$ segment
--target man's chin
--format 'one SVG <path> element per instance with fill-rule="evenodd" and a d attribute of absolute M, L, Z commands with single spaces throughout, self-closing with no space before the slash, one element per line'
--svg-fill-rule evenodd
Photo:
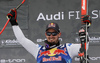
<path fill-rule="evenodd" d="M 55 41 L 54 40 L 50 40 L 49 42 L 54 43 Z"/>
<path fill-rule="evenodd" d="M 53 41 L 49 42 L 53 45 L 55 45 L 57 43 Z"/>

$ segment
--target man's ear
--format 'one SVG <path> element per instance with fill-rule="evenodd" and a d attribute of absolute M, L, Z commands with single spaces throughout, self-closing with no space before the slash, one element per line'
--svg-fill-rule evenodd
<path fill-rule="evenodd" d="M 47 36 L 46 32 L 45 31 L 45 36 Z"/>
<path fill-rule="evenodd" d="M 59 32 L 59 38 L 61 36 L 61 32 Z"/>

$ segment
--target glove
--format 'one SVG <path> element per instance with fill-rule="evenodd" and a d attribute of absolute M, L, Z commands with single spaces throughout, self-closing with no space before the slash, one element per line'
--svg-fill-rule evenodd
<path fill-rule="evenodd" d="M 86 32 L 82 27 L 79 31 L 79 35 L 81 43 L 82 42 L 86 42 Z"/>
<path fill-rule="evenodd" d="M 17 12 L 15 8 L 13 10 L 12 8 L 8 14 L 7 13 L 7 18 L 11 19 L 10 20 L 11 25 L 13 26 L 14 25 L 18 25 L 16 18 L 17 16 Z"/>
<path fill-rule="evenodd" d="M 89 37 L 87 32 L 87 35 L 86 32 L 85 27 L 81 27 L 80 31 L 79 29 L 79 35 L 81 43 L 82 42 L 86 42 L 86 35 L 87 37 L 87 41 L 89 41 Z"/>
<path fill-rule="evenodd" d="M 88 28 L 90 25 L 91 27 L 91 19 L 89 15 L 87 15 L 82 18 L 82 23 L 85 24 L 87 23 Z"/>

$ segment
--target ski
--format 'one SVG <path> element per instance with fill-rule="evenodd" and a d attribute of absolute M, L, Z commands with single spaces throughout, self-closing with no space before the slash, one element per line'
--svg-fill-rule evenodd
<path fill-rule="evenodd" d="M 86 32 L 82 32 L 78 35 L 81 36 L 81 35 L 84 36 L 85 34 L 85 37 L 80 38 L 81 44 L 80 52 L 79 53 L 80 59 L 80 63 L 90 63 L 86 60 L 88 60 L 87 49 L 87 47 L 86 47 L 88 39 L 87 38 L 87 32 L 88 34 L 87 29 L 87 23 L 84 24 L 82 21 L 83 21 L 83 17 L 87 15 L 88 15 L 88 0 L 81 0 L 81 21 L 82 27 L 81 28 L 82 30 L 80 31 L 84 31 Z"/>

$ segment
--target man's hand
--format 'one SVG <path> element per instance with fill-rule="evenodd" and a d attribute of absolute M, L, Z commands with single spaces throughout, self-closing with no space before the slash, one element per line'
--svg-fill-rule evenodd
<path fill-rule="evenodd" d="M 82 28 L 79 30 L 79 35 L 81 43 L 82 42 L 86 42 L 86 32 L 84 28 Z"/>
<path fill-rule="evenodd" d="M 87 34 L 85 28 L 86 27 L 81 27 L 81 29 L 79 31 L 79 37 L 81 42 L 86 42 L 86 35 L 87 37 L 87 41 L 89 41 L 88 31 Z"/>
<path fill-rule="evenodd" d="M 10 22 L 12 26 L 14 25 L 18 25 L 16 18 L 17 18 L 17 12 L 15 8 L 13 10 L 12 8 L 8 14 L 7 13 L 7 18 L 10 19 Z"/>
<path fill-rule="evenodd" d="M 87 15 L 82 18 L 82 23 L 85 24 L 87 23 L 88 27 L 91 25 L 91 19 L 89 15 Z"/>

